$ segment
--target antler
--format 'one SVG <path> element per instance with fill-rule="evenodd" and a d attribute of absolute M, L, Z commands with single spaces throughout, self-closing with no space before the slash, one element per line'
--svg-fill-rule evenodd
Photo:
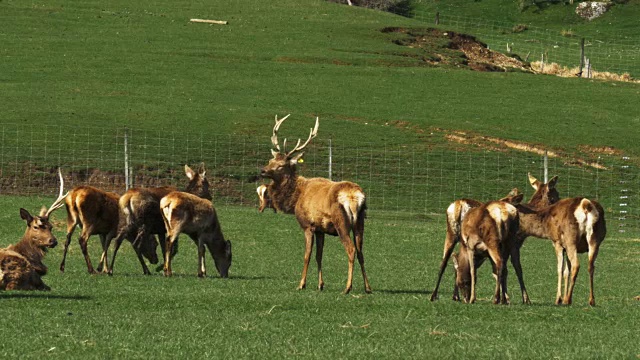
<path fill-rule="evenodd" d="M 319 117 L 316 117 L 316 122 L 314 128 L 310 129 L 310 134 L 308 138 L 304 144 L 300 145 L 301 139 L 298 139 L 298 141 L 295 147 L 290 151 L 286 153 L 287 158 L 288 157 L 296 152 L 302 151 L 309 143 L 311 140 L 317 136 L 317 132 L 319 127 Z"/>
<path fill-rule="evenodd" d="M 272 144 L 273 144 L 275 149 L 279 152 L 281 151 L 280 148 L 277 136 L 277 133 L 281 124 L 291 115 L 289 114 L 284 117 L 281 119 L 279 121 L 276 114 L 275 119 L 275 125 L 273 129 L 273 133 L 271 138 Z M 286 138 L 285 140 L 285 146 L 286 144 Z"/>
<path fill-rule="evenodd" d="M 60 181 L 60 189 L 58 197 L 46 212 L 45 218 L 46 217 L 47 217 L 54 211 L 58 209 L 64 205 L 64 200 L 68 194 L 68 192 L 63 195 L 64 183 L 63 176 L 62 176 L 60 168 L 58 170 Z"/>

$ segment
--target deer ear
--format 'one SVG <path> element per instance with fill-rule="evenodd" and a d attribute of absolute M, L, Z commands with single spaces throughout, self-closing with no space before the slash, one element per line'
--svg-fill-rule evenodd
<path fill-rule="evenodd" d="M 198 172 L 201 177 L 205 177 L 206 173 L 205 164 L 206 163 L 202 162 L 201 163 L 199 166 Z"/>
<path fill-rule="evenodd" d="M 187 165 L 185 165 L 185 173 L 187 177 L 191 180 L 194 178 L 196 173 Z"/>
<path fill-rule="evenodd" d="M 524 194 L 521 193 L 515 196 L 514 196 L 511 202 L 512 205 L 516 205 L 521 203 L 523 199 Z"/>
<path fill-rule="evenodd" d="M 20 215 L 22 219 L 27 221 L 27 223 L 30 223 L 33 219 L 32 215 L 25 209 L 24 208 L 20 208 Z"/>
<path fill-rule="evenodd" d="M 539 186 L 539 181 L 529 173 L 528 174 L 529 181 L 532 187 L 537 191 Z"/>
<path fill-rule="evenodd" d="M 558 178 L 558 176 L 556 175 L 549 180 L 548 184 L 548 188 L 551 189 L 555 188 Z"/>
<path fill-rule="evenodd" d="M 302 152 L 300 152 L 296 154 L 289 158 L 289 162 L 291 165 L 295 165 L 297 164 L 299 159 L 303 156 L 304 153 Z"/>

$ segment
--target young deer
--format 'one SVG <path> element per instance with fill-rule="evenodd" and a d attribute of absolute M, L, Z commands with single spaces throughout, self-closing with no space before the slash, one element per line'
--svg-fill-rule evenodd
<path fill-rule="evenodd" d="M 89 273 L 94 274 L 98 272 L 107 272 L 108 268 L 107 252 L 111 239 L 117 234 L 120 222 L 118 203 L 120 196 L 112 192 L 106 192 L 91 186 L 78 186 L 71 190 L 65 198 L 67 213 L 67 232 L 60 269 L 61 273 L 65 271 L 66 258 L 71 239 L 76 227 L 81 227 L 79 242 Z M 158 263 L 156 251 L 157 243 L 154 238 L 150 241 L 140 242 L 138 246 L 133 246 L 143 267 L 146 267 L 142 254 L 153 263 Z M 99 235 L 103 251 L 100 260 L 97 271 L 93 268 L 87 246 L 90 235 Z M 128 237 L 128 241 L 132 241 L 133 237 Z"/>
<path fill-rule="evenodd" d="M 4 249 L 0 249 L 0 290 L 51 290 L 41 279 L 47 272 L 47 268 L 42 261 L 48 249 L 57 246 L 57 241 L 52 232 L 52 226 L 48 216 L 55 210 L 63 205 L 63 201 L 66 195 L 62 193 L 64 185 L 62 177 L 59 169 L 60 182 L 60 192 L 58 198 L 49 209 L 43 207 L 38 216 L 32 216 L 26 209 L 20 208 L 20 217 L 27 222 L 27 227 L 23 236 L 19 242 Z"/>
<path fill-rule="evenodd" d="M 276 120 L 271 140 L 274 147 L 271 151 L 273 157 L 261 172 L 261 176 L 272 180 L 267 189 L 275 211 L 295 215 L 305 234 L 305 249 L 303 270 L 298 290 L 306 288 L 306 277 L 315 236 L 317 244 L 316 260 L 318 267 L 318 289 L 322 290 L 324 286 L 322 275 L 322 259 L 325 234 L 339 237 L 348 256 L 348 273 L 345 294 L 351 292 L 354 260 L 356 255 L 361 268 L 366 294 L 371 292 L 364 266 L 364 258 L 362 250 L 366 204 L 365 195 L 360 185 L 347 181 L 335 182 L 322 178 L 304 178 L 296 173 L 296 164 L 303 154 L 303 150 L 316 135 L 319 125 L 318 118 L 305 143 L 300 146 L 300 139 L 293 149 L 286 152 L 286 138 L 281 149 L 277 137 L 279 127 L 289 115 Z M 353 241 L 349 235 L 353 232 Z"/>
<path fill-rule="evenodd" d="M 606 235 L 606 226 L 604 210 L 598 202 L 581 197 L 563 199 L 548 207 L 537 209 L 522 205 L 517 206 L 520 222 L 520 236 L 534 236 L 553 240 L 557 261 L 558 283 L 557 287 L 556 304 L 571 304 L 573 290 L 580 266 L 577 254 L 588 252 L 588 268 L 590 279 L 589 305 L 595 306 L 593 282 L 596 258 L 598 254 L 600 246 Z M 567 259 L 567 271 L 565 276 L 571 275 L 569 279 L 565 278 L 565 287 L 564 298 L 562 294 L 562 280 L 565 252 Z"/>
<path fill-rule="evenodd" d="M 476 254 L 487 252 L 492 261 L 496 275 L 496 284 L 493 303 L 507 303 L 505 274 L 506 262 L 511 254 L 519 252 L 516 236 L 518 229 L 518 211 L 514 205 L 500 201 L 494 201 L 469 210 L 462 224 L 461 252 L 466 252 L 466 258 L 469 262 L 469 268 L 471 280 L 471 286 L 469 298 L 469 303 L 474 303 L 476 299 Z M 526 291 L 523 286 L 523 298 Z M 518 272 L 518 266 L 515 271 Z"/>
<path fill-rule="evenodd" d="M 108 273 L 112 276 L 116 255 L 125 237 L 131 237 L 135 239 L 133 242 L 135 250 L 137 244 L 142 243 L 138 246 L 148 246 L 144 243 L 153 240 L 153 234 L 157 235 L 163 252 L 166 247 L 166 236 L 167 230 L 160 211 L 160 200 L 170 193 L 177 190 L 175 187 L 157 187 L 153 188 L 134 188 L 127 191 L 120 199 L 119 204 L 123 217 L 122 224 L 116 237 L 112 260 Z M 206 177 L 205 163 L 201 163 L 197 172 L 187 165 L 183 168 L 189 181 L 185 187 L 185 191 L 211 201 L 210 185 Z M 143 264 L 143 274 L 150 274 L 149 269 Z M 175 246 L 172 256 L 177 252 L 177 246 Z"/>
<path fill-rule="evenodd" d="M 529 173 L 528 177 L 530 184 L 535 191 L 527 205 L 532 208 L 542 208 L 555 203 L 559 200 L 559 195 L 555 187 L 559 177 L 555 176 L 546 183 L 542 183 Z M 454 254 L 454 266 L 456 273 L 456 284 L 454 290 L 454 300 L 459 300 L 458 289 L 462 289 L 466 301 L 469 301 L 470 287 L 470 276 L 469 263 L 466 251 L 461 248 L 459 254 Z M 524 283 L 519 256 L 519 251 L 511 253 L 511 262 L 516 270 L 523 297 L 523 303 L 531 304 Z M 486 258 L 486 253 L 481 254 L 477 254 L 475 259 L 476 269 L 481 265 Z M 519 232 L 517 236 L 516 243 L 517 248 L 520 249 L 527 235 Z M 513 205 L 518 205 L 520 202 L 515 202 L 507 197 L 500 200 L 506 201 Z M 508 274 L 505 272 L 505 280 Z M 506 297 L 508 302 L 508 294 Z"/>
<path fill-rule="evenodd" d="M 271 201 L 270 194 L 269 196 L 267 185 L 261 184 L 263 185 L 258 186 L 256 190 L 258 195 L 259 201 L 259 212 L 261 213 L 267 208 L 272 208 L 275 213 L 277 211 L 276 210 L 273 206 Z"/>
<path fill-rule="evenodd" d="M 232 259 L 231 242 L 225 240 L 216 212 L 211 201 L 199 197 L 185 192 L 173 191 L 160 200 L 160 208 L 167 232 L 168 237 L 165 251 L 164 276 L 172 276 L 171 261 L 174 243 L 178 240 L 179 233 L 186 233 L 198 245 L 198 277 L 206 277 L 204 254 L 206 245 L 212 257 L 219 273 L 222 278 L 227 278 Z"/>

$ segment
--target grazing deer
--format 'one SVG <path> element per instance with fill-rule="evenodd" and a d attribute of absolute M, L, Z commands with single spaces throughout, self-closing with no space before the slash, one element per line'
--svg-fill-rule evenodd
<path fill-rule="evenodd" d="M 318 118 L 307 140 L 300 146 L 300 139 L 293 149 L 286 152 L 286 138 L 281 149 L 278 140 L 277 133 L 280 126 L 290 115 L 276 121 L 271 139 L 274 149 L 271 150 L 273 157 L 261 172 L 261 176 L 272 180 L 267 190 L 276 211 L 295 215 L 305 234 L 305 249 L 303 270 L 298 290 L 306 288 L 306 279 L 314 238 L 317 243 L 316 259 L 318 267 L 318 289 L 322 290 L 324 286 L 322 275 L 322 259 L 325 234 L 339 237 L 348 256 L 349 266 L 346 286 L 344 293 L 349 293 L 352 288 L 352 282 L 354 259 L 356 254 L 361 268 L 366 294 L 371 292 L 364 266 L 364 258 L 362 250 L 366 204 L 364 192 L 359 185 L 348 181 L 335 182 L 322 178 L 304 178 L 296 173 L 296 164 L 303 154 L 303 150 L 317 134 L 319 123 Z M 349 235 L 353 232 L 353 241 Z"/>
<path fill-rule="evenodd" d="M 272 208 L 275 213 L 276 211 L 275 207 L 273 207 L 270 196 L 268 193 L 268 190 L 267 185 L 261 184 L 263 185 L 258 186 L 257 188 L 257 192 L 259 199 L 259 212 L 261 213 L 268 207 Z"/>
<path fill-rule="evenodd" d="M 47 272 L 47 268 L 42 261 L 48 249 L 57 246 L 57 241 L 52 232 L 52 226 L 48 216 L 55 210 L 63 205 L 63 201 L 66 196 L 63 192 L 64 183 L 59 169 L 60 183 L 60 192 L 57 199 L 48 210 L 44 206 L 38 216 L 32 216 L 26 209 L 20 208 L 20 217 L 27 222 L 27 227 L 21 240 L 16 244 L 0 250 L 0 290 L 51 290 L 41 279 Z"/>
<path fill-rule="evenodd" d="M 436 286 L 431 297 L 431 301 L 437 299 L 439 286 L 449 258 L 454 250 L 455 245 L 460 241 L 462 222 L 469 209 L 482 205 L 479 201 L 468 199 L 460 199 L 452 203 L 447 210 L 447 229 L 445 241 L 443 258 L 441 263 Z M 559 177 L 555 176 L 546 183 L 541 182 L 528 173 L 529 183 L 535 191 L 528 203 L 529 206 L 535 208 L 541 208 L 552 204 L 558 201 L 559 195 L 555 187 Z M 523 297 L 523 303 L 531 303 L 524 285 L 518 254 L 512 254 L 511 262 L 516 270 Z M 514 201 L 518 193 L 518 189 L 514 189 L 504 198 L 499 201 L 506 201 L 513 205 L 518 204 Z M 469 282 L 468 264 L 465 264 L 462 270 L 467 269 L 466 273 L 462 272 L 465 286 L 465 293 L 469 295 Z M 466 261 L 464 256 L 458 256 L 454 259 L 458 264 L 453 263 L 457 273 L 459 272 L 457 268 L 461 262 Z M 459 291 L 458 280 L 454 288 L 454 300 L 459 300 L 458 289 Z M 526 236 L 522 237 L 519 233 L 518 244 L 520 248 Z M 478 267 L 483 261 L 476 261 Z"/>
<path fill-rule="evenodd" d="M 116 237 L 112 260 L 108 273 L 112 276 L 116 255 L 125 237 L 134 237 L 133 245 L 142 242 L 147 242 L 155 233 L 158 237 L 162 252 L 166 247 L 166 236 L 167 230 L 160 211 L 160 199 L 178 189 L 174 187 L 156 187 L 154 188 L 136 188 L 130 189 L 120 198 L 119 205 L 124 218 L 123 223 Z M 205 163 L 201 163 L 197 172 L 187 165 L 183 168 L 189 181 L 185 187 L 185 191 L 211 201 L 210 185 L 206 177 Z M 145 264 L 142 269 L 144 274 L 151 274 Z M 177 251 L 177 245 L 173 249 L 172 257 Z"/>
<path fill-rule="evenodd" d="M 106 192 L 91 186 L 77 186 L 69 192 L 65 199 L 67 214 L 67 233 L 64 245 L 63 256 L 60 266 L 60 271 L 64 273 L 68 249 L 74 232 L 77 226 L 81 228 L 81 233 L 79 239 L 80 246 L 86 263 L 88 272 L 92 274 L 108 271 L 107 251 L 111 240 L 117 234 L 120 222 L 118 203 L 120 196 L 112 192 Z M 154 238 L 149 241 L 141 242 L 134 246 L 139 260 L 143 267 L 146 267 L 143 255 L 152 263 L 158 263 L 156 251 L 157 243 Z M 97 271 L 93 268 L 88 251 L 87 243 L 90 237 L 95 234 L 99 235 L 103 251 L 100 260 Z M 128 241 L 132 241 L 133 237 L 128 237 Z"/>
<path fill-rule="evenodd" d="M 481 253 L 486 252 L 492 261 L 496 275 L 496 285 L 493 302 L 507 304 L 505 271 L 506 263 L 510 254 L 519 252 L 516 238 L 519 224 L 518 211 L 514 205 L 501 201 L 495 201 L 470 209 L 462 223 L 461 253 L 466 253 L 465 257 L 469 262 L 469 266 L 471 286 L 468 303 L 474 303 L 476 299 L 476 255 Z M 525 291 L 523 286 L 523 299 Z"/>
<path fill-rule="evenodd" d="M 179 233 L 186 233 L 198 245 L 198 277 L 206 277 L 204 254 L 206 245 L 212 257 L 219 273 L 222 278 L 227 278 L 232 259 L 231 242 L 225 240 L 216 212 L 211 201 L 185 192 L 174 191 L 162 198 L 160 202 L 161 213 L 167 230 L 168 239 L 166 243 L 164 269 L 164 276 L 172 276 L 171 261 L 174 243 L 178 240 Z"/>
<path fill-rule="evenodd" d="M 598 202 L 581 197 L 563 199 L 552 205 L 541 209 L 537 209 L 522 205 L 517 206 L 520 222 L 520 236 L 534 236 L 553 240 L 557 261 L 558 282 L 556 300 L 556 304 L 571 304 L 573 290 L 580 266 L 577 254 L 588 252 L 588 268 L 590 279 L 589 305 L 595 306 L 593 282 L 596 258 L 598 254 L 600 246 L 606 235 L 606 226 L 604 210 Z M 562 280 L 565 252 L 567 259 L 567 277 L 570 273 L 569 279 L 565 278 L 565 289 L 564 298 L 562 294 Z"/>

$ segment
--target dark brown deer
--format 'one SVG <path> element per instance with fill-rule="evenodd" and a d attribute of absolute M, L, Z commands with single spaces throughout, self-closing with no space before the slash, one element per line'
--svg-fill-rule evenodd
<path fill-rule="evenodd" d="M 468 303 L 474 303 L 476 299 L 476 254 L 487 253 L 493 264 L 496 275 L 496 284 L 493 301 L 495 304 L 502 303 L 508 303 L 506 296 L 506 283 L 505 274 L 506 262 L 511 254 L 520 250 L 517 244 L 517 235 L 519 223 L 518 212 L 515 206 L 503 201 L 494 201 L 471 209 L 463 220 L 461 235 L 461 253 L 466 253 L 465 259 L 468 259 L 471 283 L 469 299 Z M 523 299 L 526 291 L 523 286 Z"/>
<path fill-rule="evenodd" d="M 44 282 L 41 277 L 46 275 L 48 268 L 43 264 L 43 259 L 48 249 L 57 246 L 57 241 L 52 232 L 52 225 L 48 217 L 53 211 L 62 206 L 66 194 L 62 194 L 64 183 L 59 169 L 60 182 L 60 192 L 58 198 L 49 209 L 43 207 L 38 216 L 32 216 L 26 209 L 20 208 L 20 217 L 26 221 L 27 225 L 24 235 L 19 242 L 4 249 L 0 249 L 0 290 L 51 290 Z"/>
<path fill-rule="evenodd" d="M 205 260 L 205 246 L 209 250 L 221 278 L 227 278 L 232 259 L 231 242 L 225 239 L 215 209 L 210 201 L 185 192 L 174 191 L 161 199 L 160 206 L 168 237 L 165 251 L 164 276 L 172 276 L 171 261 L 173 252 L 173 248 L 181 232 L 186 234 L 198 245 L 198 277 L 206 277 Z"/>
<path fill-rule="evenodd" d="M 590 279 L 589 305 L 595 306 L 595 301 L 593 281 L 595 268 L 595 262 L 600 246 L 606 235 L 606 226 L 604 210 L 598 202 L 581 197 L 560 200 L 551 206 L 540 209 L 536 209 L 523 205 L 517 206 L 520 220 L 520 230 L 521 236 L 535 236 L 541 238 L 551 239 L 554 245 L 557 261 L 558 282 L 556 300 L 556 304 L 571 304 L 573 290 L 580 266 L 577 253 L 588 252 L 588 268 Z M 562 294 L 562 280 L 565 252 L 567 260 L 567 272 L 570 276 L 565 282 L 565 289 L 564 298 Z"/>
<path fill-rule="evenodd" d="M 362 253 L 366 204 L 364 192 L 359 185 L 347 181 L 335 182 L 322 178 L 305 178 L 297 174 L 296 165 L 303 154 L 303 150 L 317 134 L 320 119 L 316 118 L 315 126 L 310 132 L 308 139 L 300 146 L 300 139 L 291 151 L 286 151 L 286 138 L 281 149 L 278 140 L 277 133 L 280 126 L 289 115 L 276 120 L 271 140 L 274 147 L 271 151 L 273 157 L 261 172 L 261 176 L 273 180 L 267 188 L 274 208 L 279 212 L 295 215 L 305 235 L 305 249 L 303 270 L 298 290 L 306 288 L 306 278 L 315 236 L 317 246 L 316 260 L 318 267 L 318 289 L 322 290 L 324 286 L 322 275 L 322 259 L 325 234 L 339 237 L 347 253 L 349 266 L 346 286 L 344 293 L 349 293 L 352 288 L 353 269 L 355 256 L 357 256 L 361 269 L 366 293 L 370 293 L 371 289 L 365 272 L 363 251 Z M 353 231 L 353 241 L 349 235 Z"/>
<path fill-rule="evenodd" d="M 460 199 L 452 203 L 447 210 L 447 229 L 445 241 L 443 258 L 441 263 L 436 286 L 431 297 L 431 301 L 437 299 L 439 286 L 448 261 L 454 249 L 455 245 L 460 241 L 461 234 L 462 221 L 469 209 L 482 205 L 479 201 L 468 199 Z M 559 177 L 555 176 L 546 183 L 541 182 L 528 173 L 529 183 L 535 191 L 528 203 L 529 207 L 540 208 L 553 204 L 559 200 L 559 195 L 555 187 Z M 512 254 L 511 262 L 519 275 L 518 279 L 522 292 L 524 303 L 531 303 L 524 285 L 518 254 Z M 464 293 L 469 294 L 470 279 L 468 271 L 459 274 L 463 277 L 458 279 L 454 287 L 454 300 L 459 300 L 458 289 L 459 291 L 458 281 L 462 281 L 465 285 Z M 518 189 L 513 189 L 506 197 L 500 200 L 516 205 L 515 198 L 518 194 Z M 453 264 L 457 267 L 466 259 L 462 255 L 455 258 L 458 264 Z M 520 248 L 526 236 L 522 237 L 518 238 Z M 478 267 L 482 262 L 479 257 L 476 263 Z M 468 263 L 463 265 L 465 269 L 468 269 Z M 455 273 L 460 273 L 457 269 Z"/>
<path fill-rule="evenodd" d="M 154 188 L 137 188 L 129 189 L 120 199 L 119 206 L 124 218 L 123 223 L 115 239 L 115 245 L 111 265 L 108 272 L 112 276 L 116 255 L 125 237 L 133 237 L 134 250 L 138 242 L 147 242 L 153 235 L 157 235 L 163 252 L 166 247 L 166 234 L 167 230 L 160 211 L 160 199 L 178 189 L 174 187 L 156 187 Z M 211 201 L 210 185 L 206 177 L 205 163 L 201 163 L 197 172 L 187 165 L 183 168 L 189 181 L 185 187 L 185 191 Z M 143 274 L 150 274 L 149 269 L 143 265 Z M 178 251 L 175 245 L 173 255 Z"/>

